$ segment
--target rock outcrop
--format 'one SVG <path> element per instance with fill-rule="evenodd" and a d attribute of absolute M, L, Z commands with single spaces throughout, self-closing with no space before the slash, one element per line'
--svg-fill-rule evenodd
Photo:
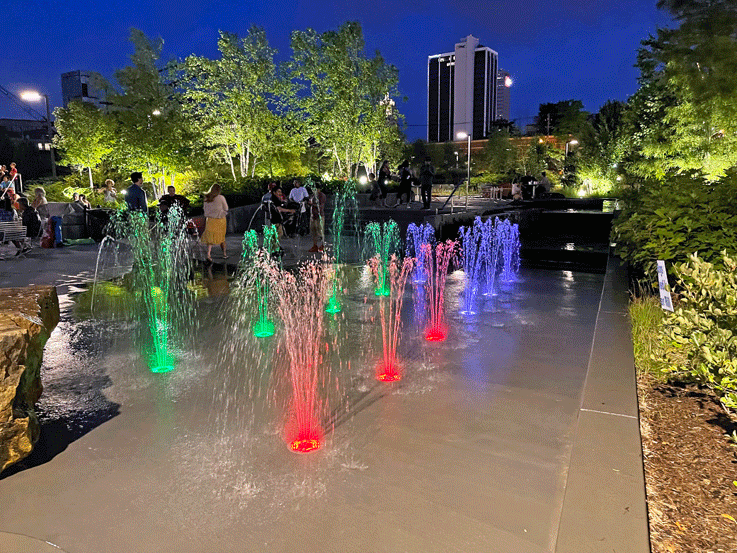
<path fill-rule="evenodd" d="M 49 286 L 33 286 L 25 288 L 14 288 L 0 289 L 0 471 L 27 456 L 31 451 L 39 436 L 40 428 L 34 406 L 42 392 L 40 369 L 45 344 L 59 320 L 59 305 L 55 287 Z"/>

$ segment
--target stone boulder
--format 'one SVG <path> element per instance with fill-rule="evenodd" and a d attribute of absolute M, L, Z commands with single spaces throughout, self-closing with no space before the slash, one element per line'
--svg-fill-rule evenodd
<path fill-rule="evenodd" d="M 0 289 L 0 471 L 29 455 L 41 432 L 34 406 L 42 392 L 40 373 L 44 346 L 59 320 L 59 306 L 56 288 L 49 286 L 33 286 L 25 288 L 12 288 Z"/>

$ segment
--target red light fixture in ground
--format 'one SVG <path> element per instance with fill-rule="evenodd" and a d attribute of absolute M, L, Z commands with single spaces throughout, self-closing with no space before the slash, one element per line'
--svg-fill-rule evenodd
<path fill-rule="evenodd" d="M 393 382 L 401 380 L 402 376 L 401 372 L 400 367 L 393 363 L 388 365 L 381 363 L 377 368 L 376 379 L 382 382 Z"/>
<path fill-rule="evenodd" d="M 446 334 L 444 330 L 439 328 L 431 328 L 426 331 L 425 336 L 426 341 L 434 342 L 438 342 L 446 340 Z"/>
<path fill-rule="evenodd" d="M 307 453 L 319 449 L 321 444 L 319 440 L 310 438 L 305 439 L 297 439 L 293 441 L 289 444 L 290 448 L 293 452 L 300 453 Z"/>

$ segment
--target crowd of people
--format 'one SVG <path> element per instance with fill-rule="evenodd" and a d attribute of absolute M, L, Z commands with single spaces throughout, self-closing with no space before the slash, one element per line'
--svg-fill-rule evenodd
<path fill-rule="evenodd" d="M 396 202 L 391 206 L 387 205 L 388 186 L 394 178 L 388 161 L 384 160 L 380 166 L 378 177 L 373 173 L 368 174 L 369 185 L 371 190 L 370 199 L 376 206 L 387 207 L 398 207 L 405 204 L 407 208 L 411 207 L 413 185 L 420 185 L 422 209 L 430 209 L 433 181 L 435 170 L 430 157 L 426 157 L 418 172 L 411 167 L 409 161 L 405 160 L 398 166 L 396 174 L 399 184 L 397 191 Z"/>

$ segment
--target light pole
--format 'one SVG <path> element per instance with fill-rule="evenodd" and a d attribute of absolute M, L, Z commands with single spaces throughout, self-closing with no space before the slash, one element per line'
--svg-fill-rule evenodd
<path fill-rule="evenodd" d="M 466 192 L 465 206 L 466 212 L 468 209 L 469 186 L 470 182 L 470 171 L 471 149 L 471 135 L 463 131 L 459 131 L 456 136 L 459 140 L 467 139 L 467 169 Z"/>
<path fill-rule="evenodd" d="M 49 142 L 49 149 L 51 161 L 52 176 L 56 179 L 57 173 L 53 147 L 51 143 L 52 139 L 51 126 L 51 118 L 49 100 L 48 95 L 44 94 L 43 95 L 36 91 L 25 91 L 20 94 L 21 99 L 27 102 L 39 102 L 42 98 L 45 100 L 46 110 L 47 135 Z"/>
<path fill-rule="evenodd" d="M 578 140 L 574 139 L 570 139 L 572 140 L 568 140 L 565 145 L 565 153 L 566 159 L 567 159 L 569 151 L 569 144 L 573 146 L 578 144 Z"/>

